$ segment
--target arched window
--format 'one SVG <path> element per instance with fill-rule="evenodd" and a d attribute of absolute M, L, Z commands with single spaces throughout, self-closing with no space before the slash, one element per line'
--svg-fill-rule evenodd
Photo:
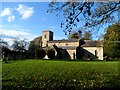
<path fill-rule="evenodd" d="M 43 37 L 46 38 L 46 35 Z"/>

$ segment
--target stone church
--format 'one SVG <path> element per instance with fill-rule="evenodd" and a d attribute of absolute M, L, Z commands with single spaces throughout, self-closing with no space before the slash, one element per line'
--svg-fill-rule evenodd
<path fill-rule="evenodd" d="M 102 60 L 103 60 L 103 45 L 101 41 L 85 40 L 80 39 L 72 40 L 53 40 L 53 32 L 51 31 L 43 31 L 42 36 L 42 47 L 44 48 L 49 47 L 54 49 L 56 53 L 56 58 L 61 59 L 79 59 L 94 60 L 94 59 L 97 60 L 95 59 Z"/>

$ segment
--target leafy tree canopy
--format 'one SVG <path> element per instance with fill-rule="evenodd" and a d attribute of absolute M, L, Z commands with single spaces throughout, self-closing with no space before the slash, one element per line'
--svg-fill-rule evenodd
<path fill-rule="evenodd" d="M 36 37 L 33 41 L 31 41 L 29 45 L 29 49 L 34 50 L 39 48 L 42 47 L 40 43 L 43 43 L 41 42 L 42 40 L 42 36 L 38 36 L 40 37 Z"/>
<path fill-rule="evenodd" d="M 92 33 L 89 31 L 85 31 L 84 34 L 83 39 L 86 40 L 92 40 Z"/>
<path fill-rule="evenodd" d="M 47 12 L 51 13 L 55 13 L 54 12 L 58 15 L 62 14 L 63 15 L 64 15 L 65 20 L 61 22 L 61 28 L 63 28 L 63 32 L 64 31 L 66 35 L 68 33 L 66 32 L 71 32 L 71 30 L 75 27 L 83 30 L 84 29 L 100 30 L 99 29 L 100 27 L 105 24 L 110 23 L 108 24 L 113 23 L 113 21 L 117 18 L 115 17 L 119 15 L 115 15 L 118 14 L 120 9 L 120 1 L 112 2 L 77 2 L 76 0 L 72 1 L 68 0 L 65 2 L 57 2 L 57 0 L 55 0 L 49 4 L 49 8 Z M 82 24 L 82 26 L 78 26 L 78 23 Z"/>
<path fill-rule="evenodd" d="M 7 42 L 5 40 L 1 39 L 0 40 L 0 47 L 5 46 L 9 46 Z"/>
<path fill-rule="evenodd" d="M 106 29 L 106 34 L 104 35 L 104 39 L 107 41 L 116 41 L 116 42 L 120 41 L 120 24 L 119 23 L 115 23 L 117 24 L 114 24 L 110 26 Z"/>
<path fill-rule="evenodd" d="M 79 33 L 77 32 L 73 32 L 75 33 L 72 33 L 68 35 L 68 39 L 79 39 L 80 37 L 79 38 Z"/>
<path fill-rule="evenodd" d="M 68 35 L 68 39 L 77 39 L 81 38 L 85 40 L 92 40 L 92 33 L 89 31 L 84 31 L 83 33 L 81 32 L 75 32 L 71 33 Z"/>
<path fill-rule="evenodd" d="M 18 50 L 26 50 L 28 46 L 28 42 L 24 39 L 25 40 L 16 39 L 13 41 L 13 45 L 12 43 L 11 48 L 14 50 L 20 51 Z"/>
<path fill-rule="evenodd" d="M 117 24 L 114 24 L 110 26 L 106 29 L 106 34 L 104 36 L 104 50 L 105 54 L 106 54 L 110 57 L 119 57 L 120 59 L 120 24 L 119 23 L 115 23 Z"/>

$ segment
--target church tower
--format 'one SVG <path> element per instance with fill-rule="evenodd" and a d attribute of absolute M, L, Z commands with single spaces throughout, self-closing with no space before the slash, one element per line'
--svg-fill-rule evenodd
<path fill-rule="evenodd" d="M 52 41 L 53 39 L 53 32 L 51 31 L 43 31 L 42 36 L 42 47 L 48 46 L 48 41 Z"/>

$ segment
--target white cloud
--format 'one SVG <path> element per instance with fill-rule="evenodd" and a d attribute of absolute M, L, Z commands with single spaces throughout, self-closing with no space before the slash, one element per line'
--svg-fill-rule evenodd
<path fill-rule="evenodd" d="M 1 17 L 7 16 L 8 23 L 9 22 L 14 21 L 15 20 L 15 16 L 13 15 L 12 14 L 12 9 L 10 8 L 5 8 L 0 14 Z"/>
<path fill-rule="evenodd" d="M 19 4 L 18 8 L 15 9 L 19 12 L 19 14 L 23 15 L 22 16 L 22 19 L 25 20 L 32 16 L 34 12 L 33 7 L 29 7 L 22 4 Z"/>
<path fill-rule="evenodd" d="M 20 28 L 16 29 L 9 29 L 1 27 L 0 28 L 0 38 L 4 38 L 2 39 L 9 37 L 7 38 L 11 37 L 16 37 L 22 39 L 26 39 L 27 41 L 31 41 L 32 40 L 36 37 L 38 36 L 36 35 L 34 35 L 29 32 L 29 31 L 24 29 L 24 30 Z M 4 35 L 8 37 L 1 36 Z M 11 39 L 12 39 L 13 38 L 11 38 Z"/>
<path fill-rule="evenodd" d="M 15 14 L 14 16 L 13 11 L 18 11 L 21 16 L 22 16 L 21 19 L 25 20 L 29 18 L 33 15 L 34 11 L 33 7 L 29 7 L 22 4 L 20 4 L 19 3 L 18 8 L 4 8 L 0 14 L 1 18 L 2 17 L 8 16 L 7 17 L 8 22 L 11 22 L 15 20 Z"/>
<path fill-rule="evenodd" d="M 15 20 L 15 16 L 13 15 L 8 17 L 8 22 L 10 22 Z"/>
<path fill-rule="evenodd" d="M 12 13 L 12 9 L 10 8 L 6 8 L 1 12 L 0 16 L 10 16 Z"/>
<path fill-rule="evenodd" d="M 26 29 L 19 25 L 12 25 L 12 27 L 9 26 L 11 25 L 0 25 L 0 38 L 1 40 L 5 40 L 9 45 L 10 47 L 12 45 L 14 40 L 18 38 L 18 40 L 21 39 L 19 40 L 24 40 L 29 42 L 30 41 L 39 36 L 37 35 L 33 35 L 35 34 L 30 33 L 30 30 Z M 12 28 L 13 27 L 15 28 Z"/>

